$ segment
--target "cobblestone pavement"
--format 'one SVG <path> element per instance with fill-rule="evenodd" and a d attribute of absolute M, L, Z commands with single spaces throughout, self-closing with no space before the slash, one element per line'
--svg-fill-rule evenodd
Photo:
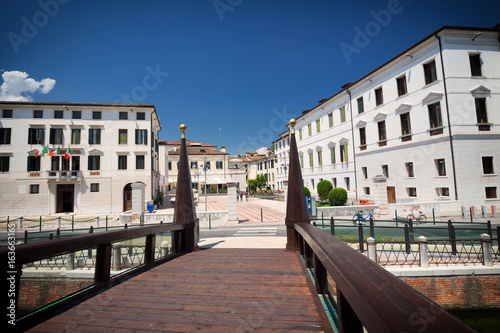
<path fill-rule="evenodd" d="M 275 222 L 281 221 L 282 223 L 285 219 L 285 204 L 281 202 L 263 199 L 249 198 L 248 203 L 243 197 L 243 201 L 237 201 L 237 215 L 240 222 L 260 222 L 262 216 L 262 220 L 268 222 L 270 221 Z M 208 198 L 207 207 L 208 211 L 228 211 L 227 195 L 215 198 Z M 200 201 L 197 206 L 197 211 L 203 212 L 205 205 L 204 202 L 204 198 L 200 198 Z"/>

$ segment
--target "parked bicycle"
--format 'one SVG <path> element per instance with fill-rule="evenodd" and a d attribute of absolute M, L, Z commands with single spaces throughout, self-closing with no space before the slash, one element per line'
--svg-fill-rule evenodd
<path fill-rule="evenodd" d="M 411 219 L 412 221 L 425 222 L 427 218 L 425 214 L 424 215 L 422 211 L 418 211 L 419 215 L 417 215 L 412 212 L 407 216 L 407 220 L 409 220 Z"/>
<path fill-rule="evenodd" d="M 369 212 L 367 216 L 363 216 L 363 211 L 358 211 L 353 217 L 353 224 L 355 225 L 359 225 L 368 220 L 369 221 L 370 219 L 374 219 L 374 216 L 370 213 Z"/>

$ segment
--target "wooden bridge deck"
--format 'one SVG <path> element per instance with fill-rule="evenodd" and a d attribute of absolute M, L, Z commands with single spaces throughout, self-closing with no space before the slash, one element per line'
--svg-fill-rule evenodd
<path fill-rule="evenodd" d="M 32 328 L 30 332 L 93 332 L 178 331 L 184 332 L 193 331 L 215 332 L 230 331 L 246 332 L 255 330 L 262 331 L 284 332 L 305 331 L 324 331 L 323 326 L 301 265 L 295 253 L 276 249 L 217 249 L 213 248 L 190 253 L 146 271 L 79 304 Z"/>

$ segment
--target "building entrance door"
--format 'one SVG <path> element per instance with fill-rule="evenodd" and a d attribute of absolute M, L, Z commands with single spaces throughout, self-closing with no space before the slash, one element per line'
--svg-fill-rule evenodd
<path fill-rule="evenodd" d="M 387 190 L 387 196 L 388 202 L 389 204 L 393 204 L 396 203 L 396 194 L 395 187 L 389 187 L 388 185 Z"/>
<path fill-rule="evenodd" d="M 132 191 L 131 184 L 129 183 L 124 187 L 123 194 L 123 211 L 127 211 L 132 209 Z"/>
<path fill-rule="evenodd" d="M 56 213 L 74 212 L 74 184 L 68 184 L 64 185 L 57 185 L 56 204 Z"/>

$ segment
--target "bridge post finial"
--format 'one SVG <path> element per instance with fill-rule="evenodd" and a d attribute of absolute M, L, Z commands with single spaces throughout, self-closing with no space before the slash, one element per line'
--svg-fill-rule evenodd
<path fill-rule="evenodd" d="M 184 123 L 180 127 L 182 134 L 179 161 L 179 165 L 178 174 L 173 223 L 182 223 L 186 225 L 186 229 L 179 233 L 177 238 L 173 247 L 177 252 L 194 250 L 197 246 L 198 238 L 198 231 L 196 211 L 195 208 L 193 194 L 188 156 L 186 144 L 185 133 L 187 127 Z"/>
<path fill-rule="evenodd" d="M 295 223 L 303 222 L 310 223 L 306 202 L 305 195 L 297 146 L 295 135 L 295 130 L 296 120 L 292 118 L 289 123 L 290 127 L 290 143 L 289 164 L 288 185 L 287 202 L 285 222 L 287 229 L 287 240 L 286 249 L 294 251 L 298 250 L 297 236 L 294 227 Z"/>

